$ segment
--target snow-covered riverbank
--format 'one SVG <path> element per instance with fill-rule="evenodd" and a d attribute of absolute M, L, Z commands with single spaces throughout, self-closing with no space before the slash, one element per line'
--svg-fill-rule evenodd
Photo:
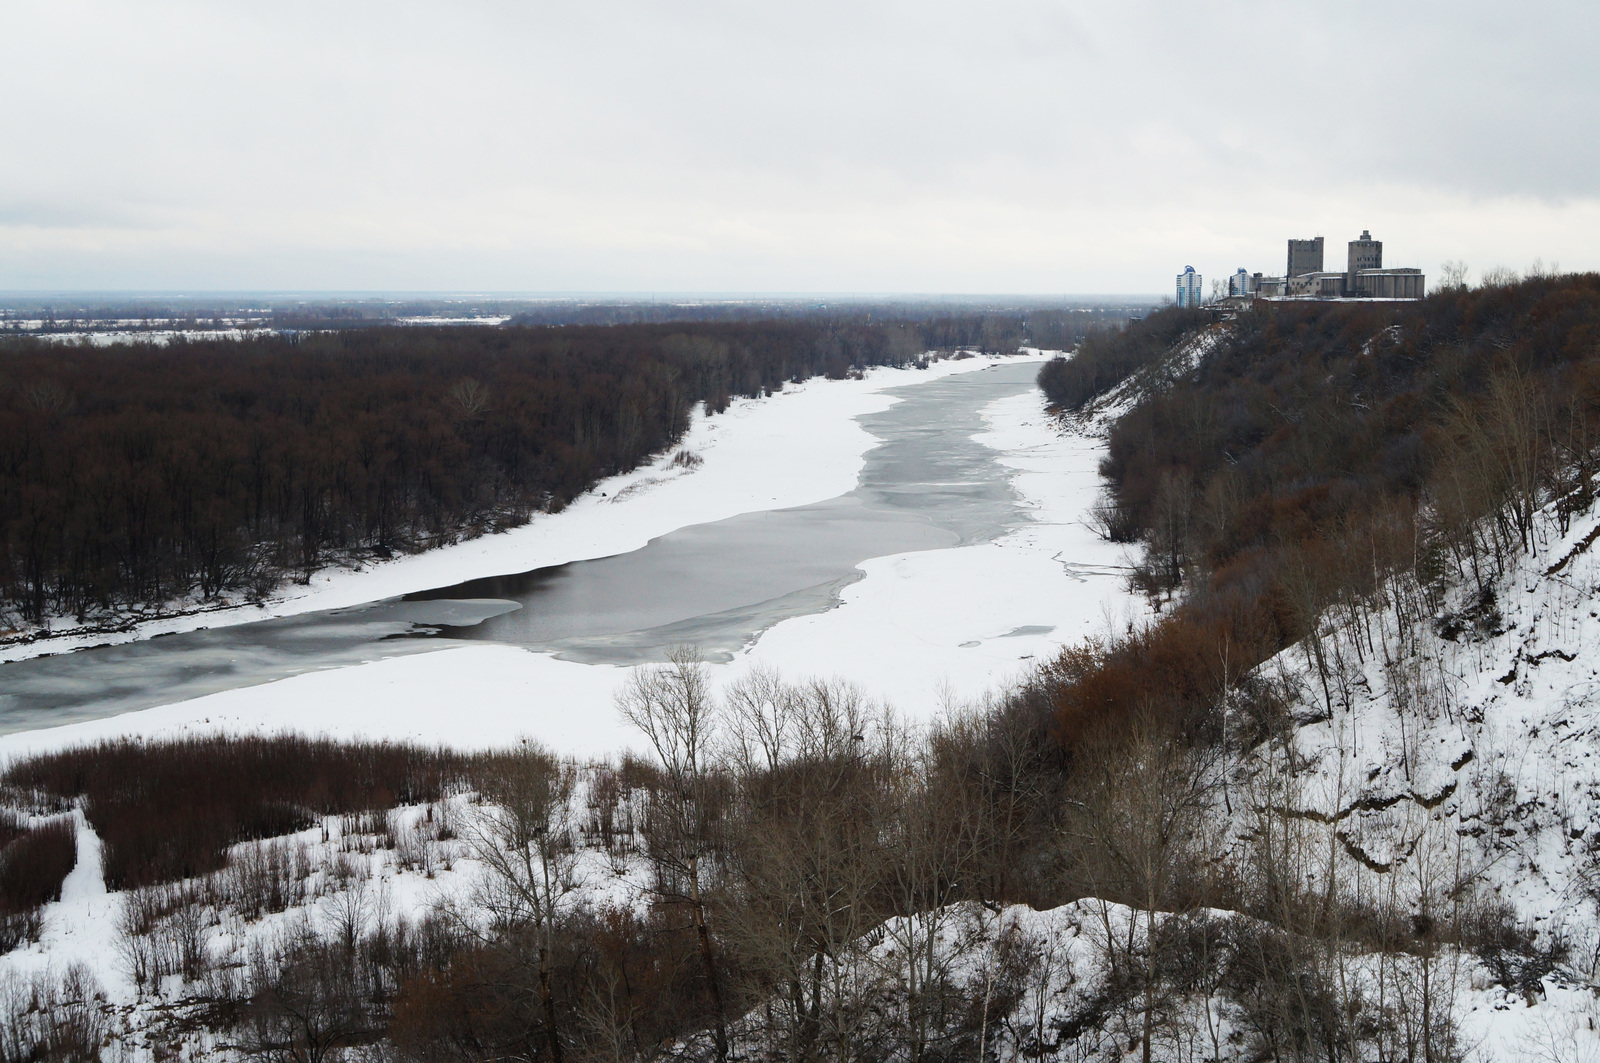
<path fill-rule="evenodd" d="M 929 718 L 951 700 L 970 701 L 1013 679 L 1060 644 L 1098 632 L 1137 608 L 1124 591 L 1122 550 L 1097 539 L 1080 521 L 1098 490 L 1099 440 L 1063 431 L 1045 412 L 1041 395 L 1033 391 L 989 404 L 979 441 L 995 450 L 1035 520 L 991 543 L 875 558 L 861 565 L 865 577 L 843 590 L 840 608 L 779 623 L 727 664 L 713 665 L 715 680 L 726 683 L 759 663 L 793 676 L 841 676 L 914 718 Z M 565 511 L 516 531 L 401 560 L 366 572 L 335 573 L 272 606 L 280 613 L 353 604 L 472 577 L 621 552 L 673 529 L 745 512 L 803 504 L 849 491 L 874 440 L 854 419 L 894 402 L 883 390 L 937 375 L 982 370 L 996 359 L 937 363 L 926 375 L 880 370 L 862 381 L 814 382 L 769 399 L 736 404 L 726 415 L 697 422 L 687 445 L 705 458 L 693 473 L 672 473 L 664 464 L 609 481 Z M 116 734 L 165 734 L 199 729 L 294 730 L 479 746 L 532 737 L 561 752 L 583 755 L 611 752 L 632 741 L 612 708 L 612 696 L 626 669 L 564 661 L 508 645 L 468 646 L 313 673 L 97 721 L 0 737 L 0 756 Z"/>
<path fill-rule="evenodd" d="M 736 398 L 727 410 L 714 417 L 697 416 L 681 444 L 654 463 L 604 481 L 557 514 L 540 515 L 520 528 L 357 568 L 331 568 L 317 573 L 308 585 L 287 584 L 262 605 L 215 609 L 141 623 L 126 632 L 72 634 L 57 624 L 58 636 L 0 647 L 0 662 L 181 632 L 356 605 L 466 581 L 627 552 L 673 530 L 751 512 L 804 505 L 841 495 L 854 487 L 866 454 L 877 442 L 855 418 L 893 405 L 888 389 L 984 369 L 1012 358 L 974 357 L 936 361 L 923 370 L 876 367 L 857 380 L 813 379 L 763 399 Z M 685 448 L 703 459 L 693 469 L 672 464 L 673 455 Z"/>

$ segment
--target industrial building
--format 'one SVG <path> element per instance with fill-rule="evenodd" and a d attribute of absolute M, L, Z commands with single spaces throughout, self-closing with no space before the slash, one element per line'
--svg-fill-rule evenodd
<path fill-rule="evenodd" d="M 1422 299 L 1425 293 L 1425 280 L 1421 270 L 1416 268 L 1386 268 L 1358 270 L 1348 283 L 1348 293 L 1356 297 L 1406 299 Z"/>
<path fill-rule="evenodd" d="M 1382 242 L 1373 240 L 1367 230 L 1363 230 L 1361 237 L 1348 243 L 1347 264 L 1346 273 L 1352 277 L 1362 270 L 1382 269 Z"/>
<path fill-rule="evenodd" d="M 1421 299 L 1425 294 L 1425 277 L 1420 269 L 1411 267 L 1385 268 L 1383 264 L 1383 244 L 1364 229 L 1360 237 L 1347 243 L 1346 269 L 1341 272 L 1324 270 L 1324 237 L 1287 240 L 1286 273 L 1281 277 L 1248 274 L 1241 268 L 1229 278 L 1229 299 L 1267 298 L 1302 299 Z"/>
<path fill-rule="evenodd" d="M 1317 271 L 1288 277 L 1285 283 L 1285 297 L 1338 298 L 1346 296 L 1346 273 Z"/>
<path fill-rule="evenodd" d="M 1285 278 L 1291 278 L 1324 271 L 1324 237 L 1318 236 L 1310 240 L 1289 239 Z"/>

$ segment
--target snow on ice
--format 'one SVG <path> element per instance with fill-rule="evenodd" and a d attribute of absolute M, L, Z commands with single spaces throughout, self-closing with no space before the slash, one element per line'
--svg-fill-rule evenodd
<path fill-rule="evenodd" d="M 711 666 L 719 687 L 757 665 L 775 667 L 791 678 L 838 675 L 913 718 L 929 718 L 952 703 L 976 700 L 1013 680 L 1060 645 L 1146 615 L 1125 589 L 1125 550 L 1100 540 L 1081 519 L 1099 489 L 1100 438 L 1064 427 L 1045 412 L 1043 396 L 1032 391 L 988 404 L 979 441 L 995 450 L 1034 519 L 991 543 L 874 558 L 860 565 L 865 577 L 844 589 L 839 608 L 778 623 L 728 663 Z M 520 528 L 366 569 L 325 574 L 270 605 L 265 616 L 350 605 L 468 579 L 623 552 L 681 526 L 828 499 L 852 489 L 873 439 L 854 419 L 895 402 L 883 389 L 911 383 L 904 371 L 876 370 L 863 381 L 812 381 L 766 399 L 737 401 L 723 416 L 698 419 L 683 445 L 705 459 L 691 471 L 662 462 L 603 483 L 562 512 Z M 564 754 L 598 757 L 634 740 L 616 717 L 612 695 L 627 669 L 571 662 L 507 645 L 475 645 L 313 673 L 102 720 L 0 737 L 0 757 L 118 735 L 163 735 L 210 729 L 272 733 L 286 730 L 482 747 L 531 737 Z M 253 610 L 150 624 L 143 634 L 262 616 Z M 928 376 L 982 370 L 998 358 L 935 362 Z"/>

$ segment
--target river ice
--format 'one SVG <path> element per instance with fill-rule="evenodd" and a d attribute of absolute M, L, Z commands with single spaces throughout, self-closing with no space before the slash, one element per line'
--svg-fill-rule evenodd
<path fill-rule="evenodd" d="M 775 667 L 791 678 L 837 675 L 918 720 L 995 691 L 1064 642 L 1092 635 L 1143 613 L 1125 589 L 1123 551 L 1096 538 L 1080 520 L 1099 489 L 1100 440 L 1067 432 L 1046 415 L 1039 392 L 1030 390 L 988 403 L 976 439 L 1012 472 L 1011 487 L 1032 518 L 992 541 L 884 555 L 860 563 L 861 578 L 842 589 L 838 608 L 783 620 L 712 670 L 715 682 L 728 682 L 757 664 Z M 883 370 L 860 382 L 815 382 L 697 423 L 688 442 L 706 461 L 690 475 L 673 475 L 654 467 L 606 483 L 564 512 L 517 530 L 358 573 L 339 573 L 273 608 L 285 613 L 361 602 L 480 575 L 624 552 L 670 530 L 748 512 L 817 502 L 850 491 L 875 440 L 855 420 L 891 404 L 883 390 L 909 383 L 906 374 Z M 634 741 L 615 715 L 611 697 L 628 670 L 617 664 L 584 663 L 501 643 L 471 645 L 323 670 L 98 720 L 0 737 L 0 756 L 117 734 L 155 735 L 204 729 L 317 732 L 481 746 L 527 737 L 580 757 L 612 752 Z M 940 363 L 926 376 L 983 370 L 997 359 Z"/>

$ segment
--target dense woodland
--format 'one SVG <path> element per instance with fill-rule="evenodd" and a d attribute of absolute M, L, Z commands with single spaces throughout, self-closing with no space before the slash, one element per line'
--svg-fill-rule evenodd
<path fill-rule="evenodd" d="M 1181 605 L 1166 622 L 1090 652 L 1070 651 L 1062 657 L 1060 726 L 1070 733 L 1084 721 L 1154 703 L 1190 726 L 1202 726 L 1215 702 L 1220 660 L 1233 680 L 1276 651 L 1316 634 L 1321 618 L 1338 609 L 1354 615 L 1384 598 L 1384 584 L 1396 573 L 1417 577 L 1426 611 L 1441 609 L 1450 572 L 1465 571 L 1485 593 L 1510 559 L 1529 546 L 1537 511 L 1553 498 L 1563 519 L 1592 505 L 1600 425 L 1600 275 L 1584 274 L 1446 290 L 1417 303 L 1264 303 L 1228 322 L 1200 326 L 1189 342 L 1210 348 L 1193 374 L 1168 372 L 1168 344 L 1196 324 L 1190 312 L 1168 308 L 1122 332 L 1094 335 L 1073 359 L 1047 363 L 1040 384 L 1067 410 L 1086 406 L 1095 392 L 1080 381 L 1150 373 L 1139 398 L 1111 428 L 1107 499 L 1098 513 L 1106 537 L 1144 546 L 1136 583 L 1159 601 L 1181 592 Z M 1209 340 L 1205 330 L 1226 330 L 1224 342 Z"/>
<path fill-rule="evenodd" d="M 1098 329 L 1091 332 L 1071 356 L 1054 358 L 1041 369 L 1037 382 L 1053 404 L 1075 410 L 1127 379 L 1130 375 L 1163 359 L 1175 344 L 1210 322 L 1211 316 L 1204 309 L 1168 307 L 1148 316 L 1135 328 Z"/>
<path fill-rule="evenodd" d="M 34 341 L 0 341 L 0 617 L 37 623 L 57 615 L 89 618 L 121 609 L 158 608 L 178 600 L 265 595 L 284 578 L 303 579 L 332 560 L 413 550 L 525 522 L 534 512 L 558 509 L 606 475 L 627 470 L 678 441 L 697 407 L 717 414 L 736 396 L 759 396 L 816 375 L 840 377 L 866 366 L 911 364 L 933 348 L 1013 349 L 1028 338 L 1029 317 L 970 315 L 878 324 L 811 320 L 548 328 L 360 328 L 230 341 L 176 341 L 169 346 L 56 346 Z M 1037 341 L 1068 348 L 1098 317 L 1061 312 L 1034 315 Z"/>
<path fill-rule="evenodd" d="M 1074 357 L 1047 365 L 1040 382 L 1065 409 L 1092 409 L 1119 385 L 1100 518 L 1105 536 L 1142 545 L 1135 583 L 1163 607 L 1154 624 L 1070 647 L 992 703 L 912 729 L 850 687 L 758 673 L 716 692 L 692 652 L 635 673 L 617 701 L 655 756 L 579 767 L 533 747 L 476 755 L 285 737 L 107 744 L 23 759 L 0 776 L 13 817 L 8 846 L 60 851 L 61 811 L 76 805 L 105 842 L 107 879 L 129 891 L 118 953 L 174 1040 L 207 1029 L 242 1056 L 273 1059 L 897 1061 L 1166 1058 L 1454 1063 L 1467 1055 L 1451 1013 L 1465 955 L 1506 990 L 1529 995 L 1570 957 L 1565 939 L 1532 929 L 1461 873 L 1459 833 L 1421 821 L 1450 859 L 1415 860 L 1406 880 L 1341 856 L 1332 825 L 1290 815 L 1294 753 L 1285 736 L 1353 673 L 1330 661 L 1339 630 L 1349 651 L 1389 654 L 1395 635 L 1370 633 L 1375 614 L 1452 640 L 1495 625 L 1492 588 L 1539 526 L 1592 508 L 1600 410 L 1600 277 L 1588 274 L 1442 291 L 1417 304 L 1264 305 L 1224 322 L 1171 310 L 1086 340 Z M 110 1034 L 82 975 L 68 974 L 13 1025 L 61 1039 L 46 1052 L 0 1047 L 0 1059 L 83 1058 Z M 483 870 L 476 887 L 408 920 L 388 912 L 372 864 L 433 876 L 466 859 Z M 1069 905 L 1099 943 L 1093 965 L 1065 960 L 1063 939 L 1000 926 L 1005 904 Z M 37 904 L 67 873 L 58 860 L 0 895 L 13 942 L 37 934 Z M 242 957 L 203 947 L 281 912 L 317 910 Z M 1255 666 L 1297 643 L 1313 663 L 1306 690 Z M 1423 666 L 1397 654 L 1392 672 Z"/>

